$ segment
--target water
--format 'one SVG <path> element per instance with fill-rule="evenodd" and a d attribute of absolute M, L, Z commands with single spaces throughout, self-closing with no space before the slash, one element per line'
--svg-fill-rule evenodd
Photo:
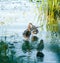
<path fill-rule="evenodd" d="M 22 44 L 25 42 L 23 41 L 23 37 L 21 36 L 16 37 L 14 36 L 14 37 L 7 37 L 6 41 L 7 41 L 7 43 L 11 43 L 11 44 L 14 44 L 15 49 L 12 50 L 16 51 L 16 52 L 14 56 L 15 56 L 15 60 L 14 61 L 16 60 L 17 61 L 17 63 L 19 63 L 23 61 L 23 63 L 28 63 L 28 62 L 31 63 L 32 62 L 32 63 L 39 63 L 42 62 L 42 63 L 47 63 L 47 62 L 50 63 L 53 62 L 53 63 L 59 63 L 60 62 L 60 45 L 59 44 L 60 44 L 60 41 L 59 44 L 56 41 L 55 42 L 48 42 L 48 41 L 46 41 L 47 40 L 47 38 L 44 40 L 44 48 L 42 52 L 44 54 L 44 56 L 41 61 L 41 58 L 38 60 L 38 58 L 36 57 L 37 51 L 36 49 L 34 49 L 30 52 L 30 54 L 28 54 L 28 52 L 27 53 L 25 53 L 22 51 Z M 30 56 L 28 57 L 28 55 Z M 19 59 L 17 59 L 18 57 Z M 15 38 L 14 37 L 15 37 Z M 43 39 L 44 39 L 44 38 Z M 40 40 L 40 39 L 39 39 Z M 53 41 L 53 40 L 52 40 Z"/>
<path fill-rule="evenodd" d="M 60 61 L 60 43 L 59 34 L 58 37 L 51 38 L 51 34 L 50 32 L 46 32 L 45 26 L 44 25 L 44 29 L 43 31 L 39 31 L 39 34 L 35 35 L 38 36 L 39 40 L 36 42 L 40 43 L 39 42 L 42 38 L 44 41 L 44 50 L 43 48 L 42 52 L 44 55 L 45 56 L 39 59 L 36 57 L 37 51 L 38 50 L 34 49 L 29 53 L 28 52 L 24 53 L 22 50 L 22 44 L 24 43 L 23 39 L 24 39 L 22 35 L 23 31 L 27 28 L 28 23 L 31 22 L 35 25 L 38 26 L 41 24 L 38 22 L 37 21 L 38 16 L 36 16 L 36 14 L 37 13 L 38 14 L 38 12 L 34 3 L 29 3 L 29 1 L 27 2 L 28 1 L 24 1 L 22 0 L 21 2 L 17 1 L 12 1 L 14 2 L 10 1 L 12 2 L 4 1 L 6 2 L 0 2 L 0 7 L 1 5 L 0 10 L 0 23 L 3 22 L 6 23 L 1 25 L 1 23 L 0 26 L 0 40 L 6 41 L 6 43 L 8 43 L 10 47 L 12 44 L 13 44 L 15 48 L 9 49 L 9 51 L 10 51 L 7 55 L 9 58 L 9 60 L 8 60 L 4 57 L 6 56 L 3 56 L 0 58 L 0 62 L 3 62 L 2 61 L 1 59 L 3 59 L 3 61 L 5 60 L 5 58 L 7 62 L 5 62 L 2 63 L 6 63 L 8 62 L 13 63 L 17 63 L 15 62 L 20 63 L 59 63 Z M 12 56 L 13 54 L 13 61 L 12 59 L 11 61 L 12 57 L 9 56 Z M 7 36 L 6 40 L 5 39 L 5 35 Z M 29 41 L 31 42 L 31 37 Z M 14 50 L 16 52 L 14 55 Z M 35 14 L 34 10 L 35 11 L 37 12 Z M 13 51 L 12 53 L 10 52 L 12 51 Z"/>

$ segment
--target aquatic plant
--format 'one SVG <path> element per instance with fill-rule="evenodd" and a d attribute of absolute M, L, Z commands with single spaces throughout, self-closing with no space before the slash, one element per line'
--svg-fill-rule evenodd
<path fill-rule="evenodd" d="M 0 54 L 4 53 L 5 57 L 6 56 L 8 48 L 8 44 L 6 42 L 2 41 L 0 41 Z"/>
<path fill-rule="evenodd" d="M 58 6 L 59 8 L 58 1 L 56 0 L 48 0 L 48 7 L 47 18 L 48 16 L 47 21 L 47 30 L 53 31 L 54 32 L 58 32 L 58 19 L 57 19 L 59 15 L 59 14 L 58 10 L 59 12 Z"/>
<path fill-rule="evenodd" d="M 30 1 L 35 3 L 39 14 L 37 14 L 38 18 L 37 17 L 37 22 L 40 22 L 40 25 L 43 25 L 41 24 L 46 25 L 46 30 L 48 31 L 52 31 L 50 32 L 54 31 L 52 32 L 58 32 L 59 30 L 59 25 L 58 27 L 59 20 L 58 19 L 60 16 L 60 3 L 59 5 L 60 1 L 60 0 L 32 0 Z M 41 30 L 43 30 L 43 26 L 39 28 L 41 28 Z"/>

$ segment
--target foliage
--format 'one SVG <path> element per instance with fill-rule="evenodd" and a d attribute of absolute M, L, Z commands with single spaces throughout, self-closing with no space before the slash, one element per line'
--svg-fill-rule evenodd
<path fill-rule="evenodd" d="M 38 17 L 37 21 L 41 23 L 40 24 L 41 26 L 44 22 L 44 26 L 45 24 L 46 23 L 46 27 L 47 31 L 49 31 L 58 32 L 59 28 L 58 30 L 58 19 L 60 16 L 60 3 L 59 5 L 60 1 L 60 0 L 31 0 L 31 2 L 35 2 L 35 3 L 37 7 L 38 11 L 39 15 L 38 13 Z M 42 28 L 44 27 L 42 25 L 41 30 L 44 30 Z M 44 17 L 45 18 L 42 17 L 43 15 Z M 45 22 L 46 20 L 47 22 Z"/>
<path fill-rule="evenodd" d="M 0 41 L 0 54 L 4 51 L 5 56 L 8 48 L 8 44 L 3 41 Z"/>
<path fill-rule="evenodd" d="M 58 19 L 57 19 L 59 15 L 59 11 L 58 13 L 59 9 L 58 8 L 59 6 L 57 0 L 48 0 L 48 7 L 47 18 L 48 16 L 47 21 L 47 30 L 53 31 L 54 32 L 58 32 Z"/>

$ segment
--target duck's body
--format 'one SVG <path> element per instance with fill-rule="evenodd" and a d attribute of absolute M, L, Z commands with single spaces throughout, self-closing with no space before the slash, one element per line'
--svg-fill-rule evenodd
<path fill-rule="evenodd" d="M 31 33 L 31 30 L 30 32 L 27 28 L 23 33 L 24 38 L 28 38 L 27 39 L 30 37 Z"/>

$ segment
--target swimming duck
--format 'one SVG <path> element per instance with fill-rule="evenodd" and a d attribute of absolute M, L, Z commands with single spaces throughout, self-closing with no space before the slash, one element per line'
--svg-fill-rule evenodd
<path fill-rule="evenodd" d="M 37 34 L 38 33 L 38 29 L 37 28 L 39 27 L 37 27 L 31 23 L 29 23 L 31 27 L 30 26 L 30 30 L 31 30 L 33 34 Z"/>
<path fill-rule="evenodd" d="M 24 38 L 29 39 L 29 38 L 31 34 L 31 33 L 28 29 L 24 31 L 23 34 Z"/>
<path fill-rule="evenodd" d="M 31 34 L 31 29 L 30 31 L 31 27 L 31 24 L 29 23 L 27 28 L 23 33 L 23 37 L 27 39 L 29 39 L 29 38 Z"/>

